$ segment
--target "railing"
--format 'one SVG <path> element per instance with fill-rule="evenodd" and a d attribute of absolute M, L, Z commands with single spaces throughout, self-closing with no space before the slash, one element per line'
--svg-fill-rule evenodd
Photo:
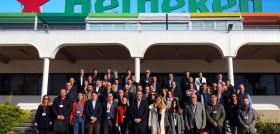
<path fill-rule="evenodd" d="M 104 25 L 99 27 L 95 26 L 48 26 L 48 29 L 44 28 L 41 26 L 37 27 L 37 30 L 40 31 L 44 30 L 44 31 L 48 30 L 49 31 L 70 30 L 78 30 L 83 31 L 81 30 L 100 31 L 168 31 L 218 31 L 225 31 L 229 30 L 225 27 L 217 27 L 210 26 L 212 27 L 204 26 L 167 26 L 169 27 L 163 26 L 145 26 L 141 25 L 129 26 L 104 26 Z M 251 25 L 249 26 L 237 27 L 233 27 L 232 31 L 267 31 L 265 30 L 274 31 L 279 31 L 280 29 L 280 24 L 279 26 L 273 25 L 261 25 L 263 26 L 257 25 Z M 16 31 L 20 30 L 25 31 L 30 31 L 35 30 L 35 26 L 1 26 L 0 24 L 0 31 Z"/>

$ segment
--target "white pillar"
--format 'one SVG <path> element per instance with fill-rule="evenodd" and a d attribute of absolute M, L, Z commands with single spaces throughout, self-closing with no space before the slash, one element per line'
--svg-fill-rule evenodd
<path fill-rule="evenodd" d="M 234 78 L 233 65 L 233 61 L 232 57 L 228 57 L 227 59 L 228 71 L 228 78 L 233 86 L 234 86 Z"/>
<path fill-rule="evenodd" d="M 43 96 L 46 95 L 47 95 L 48 83 L 49 72 L 49 68 L 50 60 L 48 58 L 44 58 L 44 62 L 43 73 L 42 88 L 41 95 L 41 99 L 43 99 Z"/>
<path fill-rule="evenodd" d="M 38 18 L 39 17 L 35 16 L 34 29 L 35 30 L 37 30 Z"/>
<path fill-rule="evenodd" d="M 135 81 L 138 82 L 140 81 L 140 58 L 135 58 Z"/>

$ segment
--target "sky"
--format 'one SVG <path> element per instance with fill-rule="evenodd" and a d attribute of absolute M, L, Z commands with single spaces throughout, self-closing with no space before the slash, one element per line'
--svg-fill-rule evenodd
<path fill-rule="evenodd" d="M 23 7 L 17 0 L 0 0 L 0 13 L 19 13 L 22 11 Z M 65 0 L 51 0 L 45 4 L 42 8 L 42 12 L 45 13 L 64 13 L 65 7 Z M 263 8 L 263 12 L 280 12 L 280 0 L 262 0 Z M 122 0 L 118 0 L 120 6 L 112 10 L 109 10 L 104 13 L 112 13 L 116 12 L 121 13 L 122 5 Z M 188 0 L 184 0 L 186 1 L 185 7 L 173 11 L 174 13 L 189 12 L 188 9 Z M 131 0 L 131 12 L 136 14 L 137 10 L 137 0 Z M 239 11 L 239 0 L 236 0 L 238 4 L 234 7 L 226 10 L 223 12 L 232 12 Z M 214 0 L 207 0 L 206 5 L 210 11 L 211 13 L 212 11 L 212 4 Z M 146 7 L 146 12 L 149 13 L 150 11 L 150 2 L 147 2 Z M 81 11 L 81 6 L 76 6 L 75 8 L 75 12 L 77 12 L 77 13 Z M 110 4 L 111 0 L 105 0 L 104 5 L 105 6 Z M 169 5 L 176 5 L 176 0 L 171 0 Z M 223 5 L 227 5 L 227 0 L 221 0 Z M 93 6 L 96 0 L 91 0 L 92 4 Z M 249 7 L 250 11 L 254 10 L 252 6 Z M 94 8 L 92 8 L 91 13 L 95 12 Z M 160 4 L 161 4 L 163 0 L 159 0 L 159 4 Z M 159 9 L 161 12 L 161 6 L 159 5 Z"/>

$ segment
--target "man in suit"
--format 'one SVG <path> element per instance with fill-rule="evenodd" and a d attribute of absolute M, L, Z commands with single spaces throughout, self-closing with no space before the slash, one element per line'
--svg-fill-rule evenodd
<path fill-rule="evenodd" d="M 77 102 L 77 94 L 78 92 L 76 88 L 73 88 L 72 84 L 70 82 L 66 82 L 65 86 L 67 95 L 66 97 L 69 98 L 72 102 L 73 104 L 76 100 Z"/>
<path fill-rule="evenodd" d="M 133 74 L 131 78 L 133 85 L 137 87 L 139 84 L 139 83 L 135 81 L 135 76 Z M 141 82 L 141 81 L 140 80 L 140 82 Z"/>
<path fill-rule="evenodd" d="M 119 72 L 115 71 L 114 70 L 113 77 L 110 82 L 113 84 L 117 84 L 115 82 L 115 80 L 118 80 L 119 84 L 118 82 L 118 85 L 122 85 L 122 80 L 118 75 L 118 73 Z"/>
<path fill-rule="evenodd" d="M 113 78 L 113 74 L 111 74 L 111 69 L 109 68 L 107 68 L 107 73 L 106 74 L 108 75 L 108 79 L 109 81 Z"/>
<path fill-rule="evenodd" d="M 246 96 L 244 99 L 243 97 L 243 104 L 244 104 L 243 108 L 241 108 L 238 112 L 238 118 L 240 125 L 239 129 L 240 127 L 241 134 L 251 134 L 256 133 L 256 130 L 255 125 L 257 121 L 257 114 L 255 110 L 256 109 L 251 108 L 249 104 L 250 104 L 249 100 Z"/>
<path fill-rule="evenodd" d="M 103 110 L 101 111 L 104 111 L 102 117 L 103 134 L 114 134 L 116 129 L 115 126 L 115 119 L 117 111 L 117 107 L 118 107 L 117 103 L 113 101 L 113 94 L 111 93 L 109 93 L 107 99 L 107 101 L 103 103 Z"/>
<path fill-rule="evenodd" d="M 102 113 L 102 104 L 98 99 L 98 95 L 96 91 L 93 91 L 92 94 L 92 100 L 88 100 L 85 105 L 85 112 L 87 128 L 88 134 L 92 134 L 93 130 L 95 134 L 99 134 L 100 130 L 101 119 Z"/>
<path fill-rule="evenodd" d="M 93 84 L 94 85 L 93 79 L 91 75 L 90 75 L 87 77 L 88 81 L 89 84 Z"/>
<path fill-rule="evenodd" d="M 82 89 L 84 85 L 84 81 L 87 79 L 85 75 L 84 74 L 84 69 L 82 69 L 80 71 L 80 75 L 76 78 L 77 82 L 78 87 L 77 85 L 79 91 L 84 90 Z"/>
<path fill-rule="evenodd" d="M 101 81 L 100 80 L 96 80 L 96 86 L 94 86 L 94 91 L 96 91 L 97 92 L 99 96 L 104 92 L 104 90 L 101 85 Z"/>
<path fill-rule="evenodd" d="M 132 75 L 132 73 L 130 69 L 127 69 L 127 73 L 125 77 L 124 78 L 123 84 L 127 84 L 128 83 L 128 79 L 131 79 Z"/>
<path fill-rule="evenodd" d="M 55 118 L 54 120 L 63 120 L 63 122 L 65 123 L 66 131 L 65 129 L 64 133 L 69 134 L 70 115 L 71 115 L 73 103 L 72 104 L 72 100 L 65 96 L 67 95 L 66 90 L 67 89 L 62 89 L 61 88 L 59 97 L 55 98 L 53 102 L 52 108 L 52 112 Z M 53 122 L 56 123 L 56 121 Z M 55 123 L 54 125 L 56 125 Z"/>
<path fill-rule="evenodd" d="M 106 102 L 108 98 L 109 93 L 114 94 L 112 95 L 116 97 L 117 95 L 116 96 L 117 93 L 112 91 L 112 84 L 109 82 L 108 82 L 104 91 L 103 92 L 101 96 L 102 96 L 102 99 L 99 99 L 103 102 Z M 115 99 L 114 97 L 113 99 Z"/>
<path fill-rule="evenodd" d="M 190 78 L 191 79 L 193 78 L 190 76 L 190 72 L 188 71 L 185 72 L 185 77 L 182 78 L 181 83 L 181 90 L 184 94 L 185 92 L 185 91 L 189 89 L 189 85 L 191 82 Z"/>
<path fill-rule="evenodd" d="M 222 130 L 223 124 L 225 117 L 225 111 L 223 105 L 217 102 L 217 95 L 215 94 L 211 94 L 211 103 L 209 103 L 206 107 L 206 108 L 207 126 L 209 130 L 209 134 L 222 134 Z"/>
<path fill-rule="evenodd" d="M 222 104 L 225 110 L 228 109 L 229 101 L 229 99 L 228 94 L 226 90 L 223 91 L 223 87 L 222 84 L 218 84 L 217 87 L 217 93 L 218 103 Z M 222 128 L 223 134 L 226 134 L 227 120 L 226 118 L 223 123 L 223 130 Z"/>
<path fill-rule="evenodd" d="M 201 130 L 205 129 L 206 125 L 206 117 L 205 108 L 203 104 L 199 102 L 197 102 L 197 98 L 196 94 L 192 93 L 190 96 L 190 100 L 191 104 L 186 106 L 185 110 L 184 111 L 184 117 L 186 129 L 188 130 L 190 134 L 200 134 Z"/>
<path fill-rule="evenodd" d="M 83 92 L 83 100 L 87 100 L 85 101 L 93 99 L 92 98 L 93 85 L 92 84 L 88 84 L 87 89 L 88 90 L 83 90 L 82 94 Z"/>
<path fill-rule="evenodd" d="M 136 100 L 132 101 L 130 109 L 130 117 L 132 124 L 132 133 L 135 134 L 146 134 L 148 114 L 148 103 L 147 101 L 142 99 L 143 94 L 142 91 L 137 91 L 136 96 Z"/>
<path fill-rule="evenodd" d="M 235 90 L 234 85 L 233 87 L 229 79 L 227 79 L 226 82 L 227 90 L 230 96 L 234 91 L 235 93 Z"/>
<path fill-rule="evenodd" d="M 215 83 L 219 84 L 222 84 L 223 80 L 222 74 L 218 74 L 217 78 L 217 82 Z"/>
<path fill-rule="evenodd" d="M 128 84 L 125 84 L 124 89 L 124 97 L 126 97 L 126 99 L 127 97 L 129 104 L 134 96 L 135 96 L 136 92 L 135 93 L 134 95 L 131 91 L 130 92 L 131 88 L 129 88 Z"/>
<path fill-rule="evenodd" d="M 101 78 L 99 74 L 98 73 L 98 69 L 93 69 L 93 76 L 92 74 L 93 81 L 95 84 L 96 80 L 100 80 Z"/>
<path fill-rule="evenodd" d="M 164 87 L 168 89 L 169 90 L 170 90 L 172 86 L 171 85 L 172 81 L 173 82 L 174 77 L 172 73 L 170 73 L 167 80 L 164 81 Z"/>
<path fill-rule="evenodd" d="M 158 83 L 157 78 L 156 76 L 153 76 L 153 81 L 151 85 L 153 85 L 154 89 L 153 87 L 154 90 L 152 91 L 154 91 L 158 94 L 160 95 L 162 92 L 161 85 Z"/>
<path fill-rule="evenodd" d="M 134 94 L 135 96 L 136 94 L 136 87 L 137 86 L 133 85 L 133 83 L 131 79 L 128 79 L 128 87 L 130 88 L 130 92 Z"/>
<path fill-rule="evenodd" d="M 144 75 L 141 79 L 141 83 L 144 88 L 146 85 L 150 85 L 152 82 L 152 77 L 150 75 L 150 70 L 146 70 L 145 77 Z"/>
<path fill-rule="evenodd" d="M 207 84 L 206 83 L 202 83 L 202 84 L 201 88 L 199 92 L 198 101 L 204 104 L 204 105 L 208 105 L 206 104 L 210 103 L 211 99 L 210 101 L 210 95 L 207 90 Z"/>
<path fill-rule="evenodd" d="M 170 91 L 172 91 L 173 97 L 177 97 L 180 101 L 181 97 L 181 91 L 177 88 L 176 83 L 174 80 L 171 84 L 171 87 Z"/>

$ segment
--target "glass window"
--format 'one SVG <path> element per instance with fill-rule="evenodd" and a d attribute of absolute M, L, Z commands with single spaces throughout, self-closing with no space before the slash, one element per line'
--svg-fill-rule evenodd
<path fill-rule="evenodd" d="M 203 23 L 201 22 L 192 22 L 192 30 L 203 30 Z"/>
<path fill-rule="evenodd" d="M 65 88 L 65 84 L 67 80 L 67 78 L 66 74 L 52 74 L 52 78 L 51 82 L 52 80 L 51 91 L 49 94 L 54 95 L 58 95 L 60 90 L 60 89 Z"/>
<path fill-rule="evenodd" d="M 228 21 L 228 24 L 233 24 L 233 26 L 232 30 L 240 30 L 241 28 L 241 26 L 240 21 Z"/>
<path fill-rule="evenodd" d="M 24 93 L 24 75 L 22 74 L 13 74 L 11 75 L 10 84 L 10 89 L 11 89 L 13 94 L 16 95 L 23 95 Z"/>
<path fill-rule="evenodd" d="M 277 95 L 280 95 L 280 75 L 279 74 L 274 77 L 276 77 L 276 81 L 277 87 L 276 85 L 277 89 Z"/>
<path fill-rule="evenodd" d="M 123 31 L 125 30 L 125 24 L 123 24 L 117 23 L 119 24 L 114 24 L 114 30 L 120 31 L 118 30 Z"/>
<path fill-rule="evenodd" d="M 125 30 L 137 30 L 138 28 L 137 29 L 137 24 L 135 23 L 127 23 L 125 26 Z"/>
<path fill-rule="evenodd" d="M 204 22 L 204 30 L 214 30 L 214 22 Z"/>
<path fill-rule="evenodd" d="M 33 95 L 37 94 L 37 89 L 39 81 L 38 82 L 39 78 L 38 74 L 26 74 L 25 76 L 24 91 L 24 95 Z"/>
<path fill-rule="evenodd" d="M 145 23 L 141 24 L 141 30 L 166 30 L 166 24 L 164 23 Z"/>
<path fill-rule="evenodd" d="M 275 95 L 275 91 L 276 87 L 275 86 L 275 82 L 274 75 L 262 75 L 260 78 L 260 90 L 259 88 L 260 92 L 260 95 Z"/>
<path fill-rule="evenodd" d="M 250 94 L 256 95 L 260 95 L 259 90 L 260 87 L 259 82 L 260 78 L 260 74 L 245 74 L 245 91 Z"/>
<path fill-rule="evenodd" d="M 101 30 L 101 24 L 90 24 L 90 30 Z"/>
<path fill-rule="evenodd" d="M 113 24 L 109 23 L 106 23 L 102 24 L 102 30 L 113 30 Z"/>
<path fill-rule="evenodd" d="M 227 22 L 223 21 L 217 21 L 216 24 L 216 30 L 226 30 L 227 28 Z"/>
<path fill-rule="evenodd" d="M 10 83 L 11 75 L 9 74 L 1 74 L 1 86 L 0 87 L 1 91 L 1 95 L 10 95 L 12 93 L 10 87 Z"/>
<path fill-rule="evenodd" d="M 169 23 L 168 26 L 168 30 L 189 30 L 189 27 L 188 23 Z"/>
<path fill-rule="evenodd" d="M 244 77 L 244 75 L 242 74 L 234 74 L 234 84 L 237 90 L 239 86 L 241 84 L 245 84 Z"/>

